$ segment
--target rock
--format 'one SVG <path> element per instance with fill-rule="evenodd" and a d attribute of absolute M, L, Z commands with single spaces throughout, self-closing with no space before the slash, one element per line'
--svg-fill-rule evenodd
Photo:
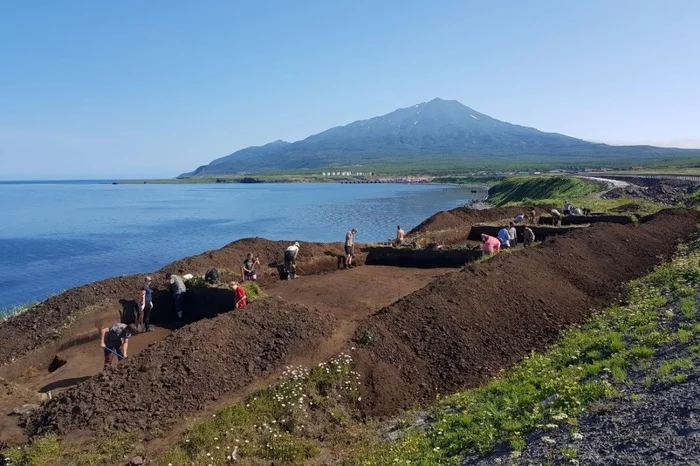
<path fill-rule="evenodd" d="M 48 368 L 49 373 L 51 373 L 55 371 L 67 363 L 67 360 L 63 358 L 58 355 L 55 355 L 54 359 L 53 359 Z"/>
<path fill-rule="evenodd" d="M 129 464 L 129 466 L 141 466 L 144 464 L 144 460 L 142 456 L 136 456 L 132 458 Z"/>
<path fill-rule="evenodd" d="M 11 411 L 10 415 L 21 416 L 28 414 L 39 408 L 39 404 L 25 404 L 20 407 L 15 408 Z"/>

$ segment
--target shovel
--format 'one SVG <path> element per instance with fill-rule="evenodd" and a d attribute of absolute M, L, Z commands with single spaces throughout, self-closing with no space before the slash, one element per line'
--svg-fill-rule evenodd
<path fill-rule="evenodd" d="M 114 354 L 118 357 L 119 360 L 124 359 L 124 356 L 123 356 L 119 353 L 118 352 L 111 349 L 107 347 L 105 347 L 106 350 Z"/>

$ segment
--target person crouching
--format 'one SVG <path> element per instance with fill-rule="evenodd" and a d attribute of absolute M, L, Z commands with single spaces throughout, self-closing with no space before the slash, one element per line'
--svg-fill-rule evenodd
<path fill-rule="evenodd" d="M 104 350 L 104 362 L 103 371 L 110 367 L 115 355 L 119 359 L 127 358 L 128 342 L 129 337 L 138 332 L 134 326 L 121 323 L 117 323 L 109 327 L 103 328 L 101 332 L 101 341 L 100 345 Z"/>
<path fill-rule="evenodd" d="M 234 309 L 238 309 L 245 308 L 247 304 L 247 297 L 246 292 L 244 287 L 237 282 L 234 281 L 230 283 L 231 288 L 234 292 Z"/>
<path fill-rule="evenodd" d="M 501 241 L 497 238 L 486 234 L 481 234 L 482 244 L 482 250 L 484 254 L 488 255 L 495 254 L 500 252 L 501 245 Z"/>

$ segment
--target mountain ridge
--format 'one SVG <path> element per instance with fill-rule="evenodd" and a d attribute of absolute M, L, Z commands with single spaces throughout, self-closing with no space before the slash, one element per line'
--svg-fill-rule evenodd
<path fill-rule="evenodd" d="M 264 172 L 330 168 L 334 167 L 380 165 L 388 159 L 396 161 L 404 157 L 407 164 L 417 158 L 440 163 L 450 160 L 455 163 L 473 161 L 475 157 L 512 157 L 527 156 L 547 159 L 585 157 L 605 158 L 619 155 L 647 157 L 652 153 L 671 155 L 688 155 L 700 153 L 691 149 L 674 149 L 645 146 L 613 146 L 587 141 L 557 133 L 541 131 L 535 128 L 504 122 L 477 111 L 454 100 L 435 99 L 364 120 L 357 120 L 346 125 L 333 127 L 295 142 L 278 140 L 259 146 L 248 147 L 219 158 L 188 173 L 182 174 L 181 178 L 216 175 L 250 174 Z"/>

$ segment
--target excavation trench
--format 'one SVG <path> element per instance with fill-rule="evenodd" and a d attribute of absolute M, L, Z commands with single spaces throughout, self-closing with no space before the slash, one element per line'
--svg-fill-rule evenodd
<path fill-rule="evenodd" d="M 437 279 L 425 287 L 384 308 L 361 324 L 353 339 L 355 345 L 363 345 L 356 352 L 356 362 L 363 379 L 363 411 L 370 416 L 387 416 L 420 403 L 432 401 L 436 395 L 450 393 L 465 387 L 477 386 L 534 350 L 540 350 L 555 341 L 562 329 L 585 320 L 594 312 L 612 304 L 622 296 L 624 283 L 643 275 L 674 252 L 677 243 L 695 235 L 699 216 L 697 211 L 673 209 L 646 218 L 639 224 L 601 224 L 578 229 L 566 235 L 547 238 L 541 246 L 509 254 L 500 254 L 489 260 Z"/>
<path fill-rule="evenodd" d="M 640 276 L 674 252 L 675 243 L 694 234 L 699 217 L 695 211 L 669 210 L 630 225 L 598 225 L 548 239 L 540 246 L 512 254 L 503 254 L 460 272 L 439 274 L 426 285 L 392 302 L 383 290 L 377 297 L 388 303 L 376 313 L 369 304 L 363 312 L 350 316 L 343 287 L 355 281 L 364 273 L 359 290 L 371 285 L 381 267 L 368 266 L 328 275 L 334 282 L 291 280 L 274 285 L 275 294 L 298 296 L 299 289 L 306 288 L 305 302 L 297 305 L 276 297 L 254 303 L 242 312 L 226 313 L 193 323 L 119 365 L 115 370 L 96 376 L 41 406 L 28 426 L 32 434 L 50 431 L 66 433 L 77 429 L 107 427 L 148 432 L 167 430 L 186 414 L 203 410 L 213 401 L 234 395 L 259 378 L 269 375 L 289 361 L 302 359 L 313 365 L 345 345 L 356 346 L 355 359 L 363 380 L 361 409 L 370 416 L 385 416 L 463 387 L 476 386 L 535 349 L 540 349 L 556 339 L 561 329 L 586 319 L 593 312 L 619 299 L 623 283 Z M 322 311 L 303 305 L 325 300 L 325 294 L 336 300 L 337 313 L 328 304 Z M 342 340 L 339 328 L 355 331 Z M 394 268 L 386 276 L 396 280 L 396 270 L 421 270 Z"/>

